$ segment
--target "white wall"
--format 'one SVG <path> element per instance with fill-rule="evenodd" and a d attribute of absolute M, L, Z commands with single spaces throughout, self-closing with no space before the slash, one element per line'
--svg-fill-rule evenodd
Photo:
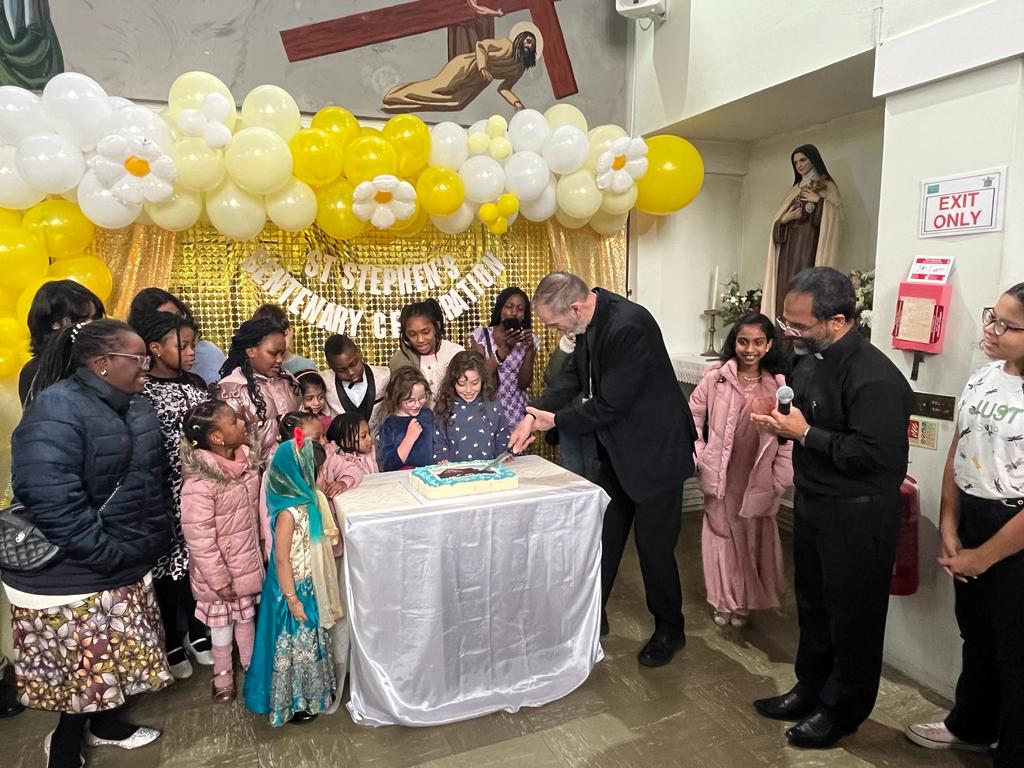
<path fill-rule="evenodd" d="M 892 327 L 898 282 L 905 277 L 914 255 L 955 256 L 954 289 L 945 352 L 928 358 L 914 387 L 917 391 L 959 396 L 968 374 L 985 361 L 974 340 L 980 339 L 980 311 L 998 298 L 999 292 L 1024 276 L 1024 211 L 1021 207 L 1022 192 L 1013 186 L 1024 166 L 1024 112 L 1022 106 L 1024 67 L 1020 59 L 979 70 L 889 97 L 886 104 L 876 276 L 874 344 L 885 350 L 909 377 L 911 354 L 892 350 L 888 332 Z M 921 589 L 916 596 L 891 599 L 885 656 L 890 663 L 944 694 L 951 695 L 959 669 L 959 637 L 954 618 L 952 583 L 936 564 L 938 507 L 942 467 L 953 432 L 952 422 L 942 422 L 939 451 L 911 448 L 911 473 L 922 482 Z M 998 165 L 1010 165 L 1004 232 L 922 240 L 917 237 L 920 179 L 986 168 Z"/>
<path fill-rule="evenodd" d="M 837 185 L 843 200 L 842 233 L 838 267 L 844 271 L 855 269 L 869 269 L 873 266 L 877 228 L 884 111 L 880 108 L 847 116 L 795 132 L 777 135 L 751 144 L 748 171 L 743 183 L 741 200 L 742 222 L 740 271 L 742 287 L 751 287 L 762 282 L 773 218 L 785 193 L 792 184 L 790 156 L 795 147 L 808 143 L 816 145 Z"/>

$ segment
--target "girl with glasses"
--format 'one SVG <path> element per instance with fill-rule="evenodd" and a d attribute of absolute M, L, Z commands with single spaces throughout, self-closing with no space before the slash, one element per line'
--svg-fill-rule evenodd
<path fill-rule="evenodd" d="M 390 415 L 381 426 L 379 464 L 382 472 L 432 465 L 433 461 L 433 443 L 434 426 L 430 403 L 431 389 L 427 380 L 419 370 L 410 366 L 399 368 L 392 376 L 387 387 L 385 397 L 385 408 Z"/>

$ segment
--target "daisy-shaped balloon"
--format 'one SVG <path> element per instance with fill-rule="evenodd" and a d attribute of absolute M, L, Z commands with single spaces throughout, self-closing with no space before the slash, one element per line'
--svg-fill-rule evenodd
<path fill-rule="evenodd" d="M 96 148 L 98 153 L 89 161 L 99 183 L 122 203 L 138 205 L 144 201 L 159 202 L 167 199 L 174 193 L 172 183 L 177 177 L 177 169 L 172 159 L 161 151 L 157 144 L 148 138 L 134 136 L 110 135 L 100 141 Z"/>
<path fill-rule="evenodd" d="M 596 179 L 597 187 L 602 190 L 610 190 L 615 193 L 620 194 L 627 191 L 634 186 L 636 180 L 643 176 L 647 171 L 648 163 L 646 156 L 648 149 L 645 140 L 638 138 L 631 138 L 627 136 L 614 141 L 609 149 L 598 157 L 596 169 Z"/>
<path fill-rule="evenodd" d="M 379 175 L 372 180 L 360 183 L 354 190 L 352 212 L 361 221 L 370 221 L 377 229 L 389 229 L 398 221 L 407 221 L 416 213 L 416 192 L 411 184 L 392 175 Z"/>
<path fill-rule="evenodd" d="M 205 97 L 199 109 L 184 109 L 177 115 L 176 120 L 179 131 L 182 135 L 192 137 L 201 137 L 211 149 L 224 149 L 231 143 L 232 133 L 224 122 L 234 108 L 230 101 L 220 93 L 212 92 Z"/>

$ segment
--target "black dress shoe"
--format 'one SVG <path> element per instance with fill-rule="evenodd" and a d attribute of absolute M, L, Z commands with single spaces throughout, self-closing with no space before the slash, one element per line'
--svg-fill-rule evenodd
<path fill-rule="evenodd" d="M 817 701 L 805 698 L 796 693 L 795 689 L 786 693 L 772 697 L 755 700 L 752 704 L 758 713 L 767 718 L 778 720 L 797 721 L 810 715 L 817 705 Z"/>
<path fill-rule="evenodd" d="M 668 664 L 672 659 L 677 651 L 683 648 L 686 642 L 685 635 L 681 635 L 677 638 L 673 638 L 667 635 L 656 632 L 639 653 L 638 658 L 640 664 L 649 667 L 658 667 Z"/>
<path fill-rule="evenodd" d="M 786 731 L 786 736 L 790 744 L 795 747 L 814 749 L 826 749 L 832 747 L 844 736 L 856 730 L 844 727 L 835 721 L 829 714 L 822 710 L 818 710 Z"/>
<path fill-rule="evenodd" d="M 310 723 L 317 718 L 317 714 L 310 713 L 306 711 L 296 711 L 288 722 L 292 724 L 301 725 Z"/>
<path fill-rule="evenodd" d="M 0 719 L 12 717 L 24 711 L 25 707 L 19 703 L 15 702 L 10 703 L 0 703 Z"/>
<path fill-rule="evenodd" d="M 608 620 L 606 615 L 602 612 L 600 627 L 600 636 L 603 637 L 610 633 L 610 629 Z"/>

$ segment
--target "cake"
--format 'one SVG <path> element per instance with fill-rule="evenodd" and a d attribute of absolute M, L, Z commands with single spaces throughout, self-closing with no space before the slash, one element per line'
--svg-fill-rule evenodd
<path fill-rule="evenodd" d="M 414 469 L 411 474 L 411 485 L 416 492 L 429 499 L 442 499 L 514 489 L 518 487 L 518 476 L 502 464 L 486 469 L 488 461 L 469 461 L 427 466 Z"/>

